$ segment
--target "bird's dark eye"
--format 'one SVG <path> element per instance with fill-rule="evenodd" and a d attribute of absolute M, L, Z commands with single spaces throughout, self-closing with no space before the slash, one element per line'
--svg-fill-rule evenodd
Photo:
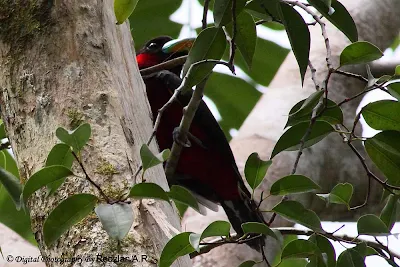
<path fill-rule="evenodd" d="M 157 48 L 158 47 L 157 43 L 153 43 L 155 42 L 151 43 L 147 46 L 148 49 L 153 50 Z"/>

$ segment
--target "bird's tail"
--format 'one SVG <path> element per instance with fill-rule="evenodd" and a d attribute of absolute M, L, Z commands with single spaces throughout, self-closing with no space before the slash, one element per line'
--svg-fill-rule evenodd
<path fill-rule="evenodd" d="M 243 192 L 241 199 L 233 200 L 222 201 L 221 204 L 225 211 L 232 226 L 239 236 L 243 235 L 243 231 L 241 225 L 247 222 L 253 222 L 266 223 L 262 215 L 257 208 L 256 204 L 254 202 L 250 197 L 247 190 L 247 192 Z M 258 238 L 246 244 L 260 252 L 264 244 L 264 238 Z"/>

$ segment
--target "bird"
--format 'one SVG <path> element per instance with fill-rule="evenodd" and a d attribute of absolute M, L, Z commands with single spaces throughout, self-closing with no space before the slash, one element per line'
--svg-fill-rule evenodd
<path fill-rule="evenodd" d="M 189 141 L 190 145 L 186 145 L 182 150 L 172 181 L 167 181 L 171 184 L 177 184 L 186 188 L 200 198 L 199 202 L 203 204 L 208 202 L 221 204 L 233 228 L 239 235 L 243 235 L 242 223 L 249 222 L 256 222 L 265 223 L 262 214 L 258 209 L 242 179 L 227 139 L 220 126 L 205 102 L 201 101 L 189 130 Z M 149 41 L 137 52 L 136 59 L 140 70 L 157 65 L 168 60 L 187 55 L 190 47 L 193 43 L 193 39 L 174 40 L 168 36 L 159 36 Z M 164 70 L 148 75 L 142 75 L 146 88 L 146 92 L 151 109 L 153 120 L 157 117 L 158 111 L 169 99 L 182 82 L 180 76 L 183 64 L 168 70 Z M 174 141 L 174 133 L 179 125 L 183 115 L 183 108 L 189 103 L 193 90 L 187 90 L 190 92 L 178 94 L 178 99 L 164 111 L 159 125 L 155 135 L 160 150 L 171 149 Z M 259 242 L 252 242 L 248 245 L 259 251 L 263 243 Z"/>

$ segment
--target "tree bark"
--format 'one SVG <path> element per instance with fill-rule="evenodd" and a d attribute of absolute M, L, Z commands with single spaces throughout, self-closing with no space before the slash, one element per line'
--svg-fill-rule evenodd
<path fill-rule="evenodd" d="M 82 152 L 82 161 L 92 179 L 108 194 L 121 193 L 134 183 L 133 175 L 140 165 L 139 148 L 150 136 L 152 129 L 151 114 L 147 100 L 144 85 L 139 73 L 128 23 L 117 25 L 111 1 L 84 0 L 80 1 L 49 1 L 45 0 L 15 1 L 0 0 L 0 67 L 1 111 L 23 180 L 42 167 L 51 147 L 57 143 L 55 131 L 58 126 L 71 127 L 77 117 L 92 125 L 92 137 Z M 178 216 L 167 202 L 155 201 L 132 201 L 135 221 L 128 235 L 121 243 L 121 250 L 117 251 L 117 242 L 110 239 L 95 216 L 90 216 L 72 228 L 52 246 L 46 247 L 43 241 L 42 228 L 45 218 L 58 203 L 72 194 L 86 192 L 98 194 L 85 179 L 70 176 L 64 185 L 51 197 L 45 198 L 45 190 L 41 190 L 33 196 L 29 202 L 33 228 L 42 256 L 57 258 L 111 256 L 124 255 L 141 257 L 146 254 L 147 260 L 139 262 L 140 266 L 155 266 L 164 245 L 180 229 Z M 168 188 L 162 168 L 158 166 L 146 172 L 146 179 Z M 112 164 L 119 173 L 111 176 L 101 175 L 95 170 L 105 162 Z M 188 257 L 183 257 L 173 266 L 189 266 Z M 95 266 L 115 266 L 111 263 L 94 262 Z M 83 177 L 76 165 L 73 172 Z M 93 266 L 93 263 L 83 261 L 82 266 Z M 151 148 L 155 152 L 157 148 L 153 141 Z M 58 265 L 50 262 L 48 266 Z"/>
<path fill-rule="evenodd" d="M 302 89 L 301 85 L 297 62 L 291 52 L 284 62 L 268 89 L 257 104 L 242 126 L 237 137 L 230 142 L 239 168 L 242 172 L 248 156 L 254 152 L 258 152 L 261 158 L 268 159 L 275 144 L 284 131 L 288 113 L 294 104 L 315 92 L 315 87 L 308 72 Z M 329 193 L 335 184 L 342 182 L 349 182 L 353 184 L 355 190 L 351 205 L 354 206 L 363 202 L 366 194 L 368 181 L 366 174 L 359 161 L 347 145 L 342 143 L 341 137 L 336 134 L 331 134 L 321 142 L 303 151 L 296 173 L 305 175 L 313 179 L 323 188 L 322 192 Z M 373 1 L 361 0 L 341 1 L 346 6 L 356 22 L 360 40 L 365 40 L 373 43 L 383 50 L 389 46 L 399 32 L 400 22 L 400 2 L 396 0 Z M 338 205 L 327 208 L 325 203 L 311 194 L 303 194 L 295 199 L 303 202 L 307 208 L 312 208 L 324 221 L 347 220 L 355 220 L 362 213 L 370 212 L 375 213 L 383 206 L 379 202 L 382 191 L 382 187 L 373 182 L 371 196 L 368 206 L 355 212 L 346 212 L 346 209 Z M 260 255 L 245 246 L 226 245 L 213 250 L 210 253 L 194 258 L 195 266 L 236 266 L 245 260 L 252 259 L 260 259 Z M 261 190 L 268 191 L 272 183 L 278 179 L 290 174 L 293 167 L 297 152 L 284 152 L 275 157 L 272 165 L 269 169 L 265 181 L 259 188 L 259 194 Z M 337 75 L 333 75 L 329 83 L 329 98 L 337 102 L 356 94 L 364 89 L 365 84 L 357 80 Z M 312 42 L 312 49 L 310 53 L 310 59 L 317 71 L 317 80 L 322 81 L 327 74 L 326 61 L 326 50 L 319 26 L 310 27 Z M 329 39 L 331 45 L 334 67 L 338 66 L 340 52 L 350 41 L 327 21 L 327 27 Z M 342 105 L 346 126 L 352 127 L 357 108 L 362 98 L 360 98 Z M 189 230 L 205 227 L 211 220 L 196 214 L 192 214 L 187 217 L 184 227 Z M 276 244 L 269 238 L 266 248 L 266 252 L 271 260 L 276 251 Z M 263 210 L 271 209 L 281 199 L 270 197 L 264 204 Z M 294 224 L 278 217 L 274 224 L 276 226 L 288 226 Z M 358 73 L 365 66 L 350 66 L 347 71 Z M 222 211 L 213 215 L 212 220 L 225 218 Z M 361 143 L 357 143 L 356 148 L 365 154 Z M 361 134 L 361 127 L 358 126 L 356 134 Z M 197 221 L 195 226 L 190 224 Z"/>

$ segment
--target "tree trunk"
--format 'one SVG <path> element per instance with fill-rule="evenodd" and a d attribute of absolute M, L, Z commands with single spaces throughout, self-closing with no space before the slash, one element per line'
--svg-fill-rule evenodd
<path fill-rule="evenodd" d="M 144 87 L 137 67 L 128 23 L 117 25 L 113 10 L 112 1 L 97 1 L 93 0 L 71 1 L 24 0 L 14 1 L 0 0 L 0 65 L 1 111 L 20 171 L 21 176 L 24 180 L 44 165 L 45 160 L 52 146 L 57 143 L 55 133 L 56 127 L 74 128 L 77 119 L 90 123 L 92 127 L 92 137 L 82 152 L 82 160 L 91 178 L 110 194 L 120 193 L 134 183 L 133 175 L 140 165 L 139 148 L 150 136 L 152 129 L 151 115 Z M 142 201 L 142 206 L 137 200 L 132 203 L 135 219 L 132 229 L 122 243 L 121 251 L 117 252 L 117 242 L 110 239 L 95 216 L 89 216 L 74 227 L 52 246 L 46 247 L 43 241 L 42 229 L 43 223 L 50 211 L 61 201 L 72 194 L 84 192 L 97 193 L 86 180 L 70 176 L 64 185 L 51 197 L 45 198 L 45 190 L 41 190 L 33 196 L 29 202 L 33 228 L 42 256 L 61 258 L 81 257 L 114 256 L 121 255 L 147 257 L 139 266 L 154 266 L 165 243 L 180 230 L 178 216 L 167 202 Z M 168 188 L 162 168 L 158 166 L 146 172 L 146 179 L 159 184 L 164 188 Z M 110 176 L 100 174 L 95 170 L 105 162 L 113 165 L 118 173 Z M 189 266 L 187 258 L 181 258 L 174 266 Z M 75 165 L 74 173 L 83 176 Z M 153 142 L 151 149 L 156 152 L 157 148 Z M 94 266 L 90 263 L 82 262 L 84 266 Z M 96 262 L 97 267 L 107 263 Z M 56 266 L 55 262 L 47 266 Z"/>
<path fill-rule="evenodd" d="M 292 106 L 315 91 L 315 86 L 311 80 L 309 71 L 305 79 L 304 87 L 302 88 L 297 64 L 292 52 L 284 62 L 268 89 L 242 126 L 237 137 L 232 140 L 231 144 L 239 169 L 243 170 L 247 158 L 252 152 L 257 152 L 264 160 L 268 159 L 277 140 L 283 133 L 288 114 Z M 321 142 L 309 148 L 304 150 L 297 169 L 297 174 L 303 174 L 313 179 L 323 188 L 323 192 L 329 192 L 336 183 L 345 182 L 353 183 L 355 190 L 351 205 L 360 204 L 364 201 L 368 182 L 367 176 L 359 161 L 347 145 L 343 144 L 340 136 L 336 134 L 331 134 Z M 389 46 L 399 32 L 400 24 L 400 1 L 396 0 L 372 1 L 362 0 L 354 1 L 340 1 L 345 4 L 357 24 L 360 40 L 366 40 L 375 44 L 383 50 Z M 369 206 L 355 212 L 348 212 L 339 205 L 327 208 L 325 203 L 309 194 L 302 194 L 300 199 L 305 205 L 318 213 L 322 220 L 354 220 L 362 213 L 378 211 L 382 207 L 379 202 L 382 191 L 382 187 L 374 183 Z M 225 245 L 194 259 L 195 266 L 236 266 L 245 260 L 261 258 L 246 246 Z M 260 190 L 268 191 L 272 183 L 278 179 L 290 174 L 293 167 L 297 152 L 285 152 L 280 154 L 273 159 L 273 165 L 269 168 L 265 182 L 260 186 Z M 329 98 L 337 102 L 354 95 L 364 89 L 365 84 L 351 78 L 334 75 L 329 83 Z M 320 82 L 326 75 L 326 50 L 319 26 L 310 27 L 312 41 L 310 59 L 317 70 L 317 77 Z M 327 21 L 329 41 L 331 45 L 334 67 L 338 66 L 340 52 L 350 41 Z M 351 128 L 361 97 L 342 106 L 345 119 L 345 125 Z M 184 227 L 189 230 L 204 227 L 210 222 L 210 218 L 201 218 L 194 213 L 192 217 L 188 216 Z M 280 199 L 271 197 L 264 202 L 264 209 L 271 209 Z M 273 242 L 270 237 L 266 249 L 270 259 L 276 253 Z M 273 225 L 278 226 L 288 226 L 293 224 L 279 217 Z M 359 68 L 366 68 L 363 66 L 353 66 L 346 71 L 360 72 Z M 212 220 L 225 218 L 222 212 L 213 215 Z M 356 147 L 364 153 L 362 144 L 357 142 Z M 361 127 L 357 127 L 357 133 L 361 134 Z M 197 221 L 195 226 L 190 224 Z"/>

